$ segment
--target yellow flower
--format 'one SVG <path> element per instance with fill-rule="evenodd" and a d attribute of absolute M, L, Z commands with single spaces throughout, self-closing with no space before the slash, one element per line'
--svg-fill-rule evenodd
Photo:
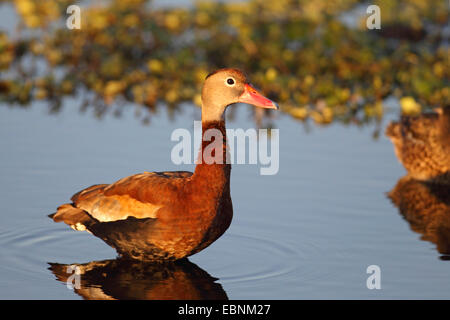
<path fill-rule="evenodd" d="M 438 62 L 436 62 L 433 66 L 433 73 L 438 77 L 442 77 L 444 73 L 445 69 L 445 68 L 442 63 Z"/>
<path fill-rule="evenodd" d="M 379 76 L 375 76 L 375 78 L 373 80 L 373 85 L 375 89 L 380 89 L 382 86 L 382 81 L 380 77 Z"/>
<path fill-rule="evenodd" d="M 42 88 L 38 88 L 40 89 L 37 89 L 35 94 L 35 98 L 39 100 L 45 99 L 47 96 L 47 90 Z"/>
<path fill-rule="evenodd" d="M 201 68 L 202 69 L 197 69 L 195 72 L 195 78 L 196 82 L 200 83 L 204 83 L 203 82 L 208 74 L 208 73 L 205 69 Z"/>
<path fill-rule="evenodd" d="M 149 70 L 155 73 L 160 73 L 162 72 L 164 67 L 162 62 L 156 59 L 152 59 L 148 61 L 147 66 Z"/>
<path fill-rule="evenodd" d="M 73 89 L 73 84 L 72 82 L 68 80 L 64 80 L 61 84 L 61 88 L 62 92 L 67 94 L 72 93 Z"/>
<path fill-rule="evenodd" d="M 123 24 L 127 27 L 136 27 L 139 23 L 139 18 L 134 14 L 127 14 L 123 19 Z"/>
<path fill-rule="evenodd" d="M 377 101 L 375 104 L 374 109 L 375 115 L 379 118 L 381 118 L 383 115 L 384 110 L 383 106 L 382 101 Z"/>
<path fill-rule="evenodd" d="M 134 98 L 134 102 L 139 103 L 137 104 L 142 104 L 144 101 L 144 88 L 140 85 L 134 85 L 132 89 L 132 93 Z"/>
<path fill-rule="evenodd" d="M 3 53 L 0 55 L 0 69 L 4 69 L 8 68 L 10 64 L 13 60 L 14 59 L 14 55 L 12 51 L 8 51 Z"/>
<path fill-rule="evenodd" d="M 167 14 L 165 18 L 165 24 L 168 29 L 173 30 L 177 30 L 179 27 L 181 23 L 179 16 L 175 13 L 169 13 L 171 14 Z"/>
<path fill-rule="evenodd" d="M 24 17 L 24 21 L 27 26 L 31 28 L 36 28 L 40 26 L 41 25 L 41 21 L 38 16 L 34 15 L 28 15 Z"/>
<path fill-rule="evenodd" d="M 325 106 L 321 112 L 317 111 L 313 111 L 311 112 L 311 116 L 316 123 L 319 124 L 327 124 L 332 122 L 334 113 L 332 108 Z"/>
<path fill-rule="evenodd" d="M 304 81 L 305 85 L 309 87 L 310 86 L 313 84 L 314 84 L 315 80 L 313 76 L 311 75 L 307 75 L 304 79 Z"/>
<path fill-rule="evenodd" d="M 401 110 L 403 114 L 410 115 L 416 115 L 420 113 L 421 111 L 421 105 L 416 102 L 413 97 L 408 96 L 400 99 Z"/>
<path fill-rule="evenodd" d="M 193 101 L 195 104 L 196 105 L 200 107 L 202 103 L 201 95 L 200 94 L 196 94 L 193 99 Z"/>
<path fill-rule="evenodd" d="M 178 98 L 178 93 L 176 89 L 171 89 L 167 91 L 165 95 L 165 99 L 168 103 L 172 103 L 176 101 Z"/>
<path fill-rule="evenodd" d="M 59 50 L 55 49 L 50 49 L 47 53 L 46 51 L 46 56 L 51 65 L 55 65 L 59 63 L 60 62 L 62 58 L 62 54 Z"/>
<path fill-rule="evenodd" d="M 15 4 L 18 11 L 21 15 L 29 15 L 33 13 L 35 9 L 35 7 L 34 3 L 30 0 L 15 0 Z"/>
<path fill-rule="evenodd" d="M 87 18 L 85 20 L 89 22 L 89 26 L 94 29 L 101 30 L 107 27 L 108 25 L 108 19 L 105 12 L 103 12 L 99 10 L 92 10 L 87 13 Z"/>
<path fill-rule="evenodd" d="M 278 74 L 276 70 L 277 69 L 271 68 L 269 68 L 266 72 L 265 76 L 268 81 L 272 81 L 275 80 Z"/>
<path fill-rule="evenodd" d="M 308 109 L 305 107 L 297 107 L 290 109 L 289 112 L 292 116 L 299 119 L 303 119 L 307 118 L 308 114 Z"/>
<path fill-rule="evenodd" d="M 333 109 L 329 107 L 325 107 L 322 112 L 323 116 L 324 122 L 328 123 L 332 122 L 334 114 Z"/>
<path fill-rule="evenodd" d="M 196 23 L 200 26 L 206 26 L 210 23 L 210 19 L 208 14 L 205 12 L 202 11 L 198 13 L 197 14 L 195 17 Z"/>
<path fill-rule="evenodd" d="M 39 55 L 43 53 L 45 48 L 42 42 L 34 41 L 31 44 L 30 49 L 34 55 Z"/>
<path fill-rule="evenodd" d="M 113 97 L 119 93 L 124 89 L 124 84 L 120 81 L 108 81 L 104 89 L 104 95 L 108 97 Z"/>

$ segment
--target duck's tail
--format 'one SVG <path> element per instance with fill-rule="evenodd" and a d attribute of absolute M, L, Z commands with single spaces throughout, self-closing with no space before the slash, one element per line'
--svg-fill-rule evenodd
<path fill-rule="evenodd" d="M 52 214 L 48 215 L 55 222 L 63 222 L 70 226 L 73 229 L 79 231 L 85 231 L 87 226 L 92 219 L 84 210 L 77 208 L 72 204 L 66 204 L 62 205 L 58 207 L 56 212 Z"/>

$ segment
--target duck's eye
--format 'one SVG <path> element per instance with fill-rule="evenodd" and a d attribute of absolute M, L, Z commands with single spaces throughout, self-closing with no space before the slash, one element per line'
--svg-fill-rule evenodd
<path fill-rule="evenodd" d="M 226 81 L 227 85 L 232 86 L 235 84 L 235 80 L 232 78 L 227 78 Z"/>

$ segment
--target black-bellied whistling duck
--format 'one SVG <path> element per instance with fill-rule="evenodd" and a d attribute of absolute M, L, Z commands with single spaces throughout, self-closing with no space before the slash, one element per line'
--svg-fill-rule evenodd
<path fill-rule="evenodd" d="M 417 180 L 430 181 L 439 183 L 450 184 L 450 106 L 442 108 L 438 108 L 435 113 L 423 114 L 417 117 L 408 116 L 402 117 L 399 122 L 393 122 L 389 124 L 386 130 L 386 134 L 391 140 L 394 146 L 396 155 L 399 160 L 406 169 L 409 175 Z"/>
<path fill-rule="evenodd" d="M 211 142 L 203 138 L 200 157 L 194 173 L 182 171 L 172 172 L 147 172 L 126 177 L 112 184 L 94 185 L 77 193 L 71 198 L 72 203 L 60 205 L 56 213 L 49 216 L 56 222 L 63 221 L 74 229 L 82 231 L 87 230 L 116 249 L 122 257 L 143 260 L 177 260 L 200 251 L 220 237 L 230 225 L 232 218 L 232 204 L 230 196 L 230 177 L 231 165 L 225 162 L 227 149 L 224 111 L 229 105 L 241 102 L 264 108 L 277 109 L 277 105 L 256 91 L 249 83 L 245 75 L 237 69 L 219 69 L 206 77 L 202 90 L 202 128 L 203 134 L 209 129 L 216 129 L 222 132 L 223 163 L 211 163 L 211 157 L 214 153 L 203 152 Z"/>

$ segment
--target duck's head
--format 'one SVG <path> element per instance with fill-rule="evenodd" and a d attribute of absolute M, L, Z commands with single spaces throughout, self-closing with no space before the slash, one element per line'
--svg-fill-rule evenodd
<path fill-rule="evenodd" d="M 253 105 L 257 107 L 272 109 L 278 109 L 277 104 L 264 96 L 251 86 L 247 78 L 244 73 L 237 69 L 226 68 L 228 69 L 220 69 L 208 75 L 205 80 L 202 91 L 202 121 L 215 121 L 222 120 L 227 106 L 236 103 L 244 103 Z"/>

